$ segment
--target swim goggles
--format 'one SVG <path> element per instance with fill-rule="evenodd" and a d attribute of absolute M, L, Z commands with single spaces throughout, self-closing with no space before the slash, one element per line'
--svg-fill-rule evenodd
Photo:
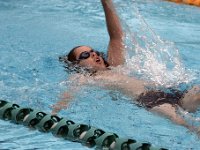
<path fill-rule="evenodd" d="M 95 52 L 97 55 L 98 56 L 100 56 L 100 52 L 96 51 L 92 49 L 89 51 L 85 51 L 81 53 L 78 59 L 78 60 L 82 60 L 87 59 L 90 57 L 91 53 Z"/>

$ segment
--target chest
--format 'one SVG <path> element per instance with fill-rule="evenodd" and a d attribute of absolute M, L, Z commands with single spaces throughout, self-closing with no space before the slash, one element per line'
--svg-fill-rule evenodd
<path fill-rule="evenodd" d="M 115 90 L 119 90 L 124 93 L 130 95 L 138 95 L 145 91 L 145 83 L 143 81 L 135 79 L 136 78 L 130 77 L 129 77 L 125 75 L 114 73 L 107 73 L 109 74 L 104 74 L 98 75 L 93 78 L 95 85 L 96 83 L 99 87 L 100 86 Z"/>

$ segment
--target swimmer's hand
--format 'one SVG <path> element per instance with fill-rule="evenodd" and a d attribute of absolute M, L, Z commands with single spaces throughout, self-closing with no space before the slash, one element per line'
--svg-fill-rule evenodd
<path fill-rule="evenodd" d="M 71 101 L 72 97 L 68 92 L 67 92 L 63 93 L 63 94 L 60 101 L 59 101 L 55 104 L 52 106 L 51 105 L 52 110 L 52 114 L 57 114 L 60 110 L 65 109 L 69 107 L 69 102 Z"/>

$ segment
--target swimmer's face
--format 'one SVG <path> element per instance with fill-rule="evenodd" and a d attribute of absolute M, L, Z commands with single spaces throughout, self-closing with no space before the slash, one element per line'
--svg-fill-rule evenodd
<path fill-rule="evenodd" d="M 106 66 L 103 59 L 99 54 L 100 53 L 94 50 L 90 47 L 86 46 L 81 46 L 79 47 L 74 50 L 74 54 L 76 58 L 79 62 L 79 64 L 80 66 L 95 70 L 105 70 L 106 68 Z"/>

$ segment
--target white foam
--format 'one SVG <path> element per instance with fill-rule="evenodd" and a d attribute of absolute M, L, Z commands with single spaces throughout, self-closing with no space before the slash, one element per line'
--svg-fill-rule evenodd
<path fill-rule="evenodd" d="M 193 75 L 190 70 L 186 70 L 180 58 L 179 51 L 176 47 L 173 42 L 165 41 L 160 38 L 150 27 L 144 19 L 140 13 L 135 3 L 129 1 L 129 5 L 125 10 L 124 6 L 117 6 L 117 10 L 118 9 L 123 12 L 129 10 L 129 15 L 132 16 L 127 19 L 127 16 L 120 16 L 126 34 L 124 40 L 126 51 L 126 66 L 128 69 L 127 73 L 132 74 L 137 74 L 141 78 L 153 81 L 159 85 L 166 86 L 166 87 L 175 86 L 181 83 L 187 83 L 194 79 Z M 139 31 L 135 32 L 132 30 L 136 29 L 135 20 L 129 18 L 137 18 L 139 29 Z"/>

